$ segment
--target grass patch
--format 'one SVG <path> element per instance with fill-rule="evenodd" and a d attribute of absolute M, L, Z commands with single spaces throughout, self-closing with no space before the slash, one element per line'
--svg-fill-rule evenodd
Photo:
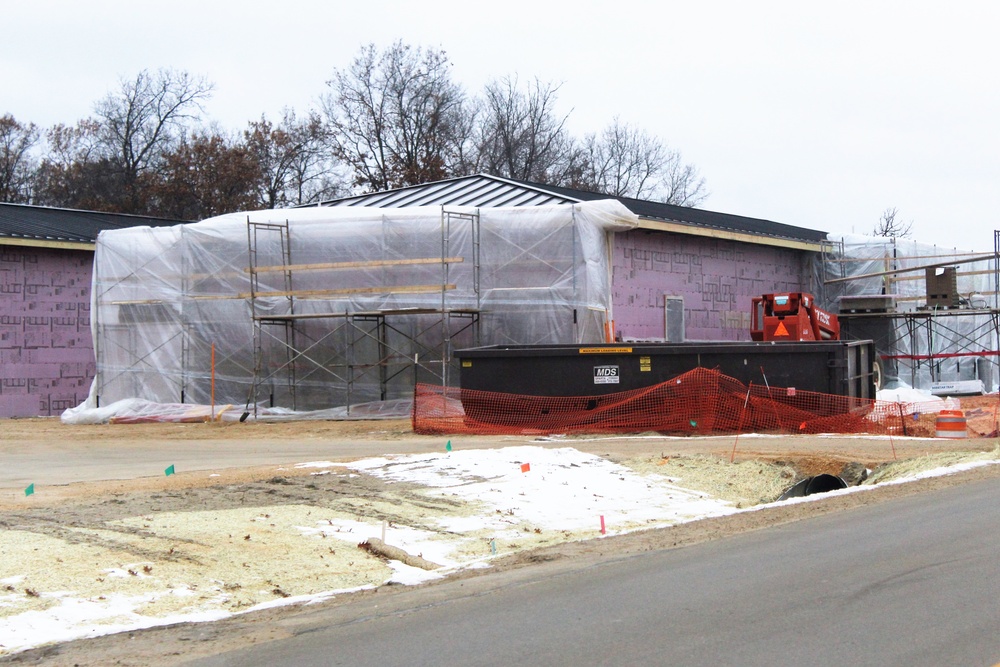
<path fill-rule="evenodd" d="M 877 467 L 864 482 L 865 486 L 907 478 L 928 470 L 968 463 L 985 461 L 1000 460 L 1000 444 L 992 450 L 988 451 L 945 452 L 929 454 L 898 461 L 888 462 Z"/>
<path fill-rule="evenodd" d="M 728 501 L 741 508 L 774 501 L 795 481 L 796 473 L 792 466 L 752 460 L 732 462 L 719 457 L 707 455 L 656 457 L 625 460 L 622 464 L 642 474 L 656 474 L 683 488 L 706 493 L 715 498 Z"/>

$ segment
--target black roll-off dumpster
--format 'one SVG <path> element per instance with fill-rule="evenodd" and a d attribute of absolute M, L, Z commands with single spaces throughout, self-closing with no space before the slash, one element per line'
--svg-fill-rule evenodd
<path fill-rule="evenodd" d="M 758 342 L 619 343 L 592 345 L 505 345 L 457 350 L 456 355 L 460 361 L 460 382 L 462 390 L 477 390 L 536 396 L 597 396 L 656 385 L 699 367 L 714 369 L 745 384 L 766 385 L 862 399 L 875 399 L 873 341 L 866 340 L 789 343 Z"/>

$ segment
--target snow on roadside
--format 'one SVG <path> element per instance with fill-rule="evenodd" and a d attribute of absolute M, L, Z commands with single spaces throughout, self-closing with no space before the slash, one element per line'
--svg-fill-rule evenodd
<path fill-rule="evenodd" d="M 100 568 L 108 587 L 112 568 L 127 572 L 113 594 L 101 595 L 89 570 L 73 570 L 71 555 L 53 569 L 69 578 L 52 583 L 52 590 L 32 590 L 31 553 L 53 554 L 53 538 L 33 537 L 34 542 L 18 548 L 10 531 L 0 531 L 0 656 L 42 644 L 173 623 L 208 621 L 267 607 L 320 601 L 337 594 L 388 583 L 419 584 L 456 568 L 485 566 L 494 557 L 545 544 L 600 537 L 602 524 L 609 535 L 663 526 L 744 510 L 703 493 L 686 489 L 661 474 L 645 474 L 569 447 L 555 449 L 524 446 L 374 458 L 348 464 L 326 461 L 307 462 L 296 466 L 347 477 L 365 474 L 391 481 L 421 486 L 426 496 L 453 501 L 454 512 L 422 515 L 411 525 L 376 521 L 309 506 L 254 507 L 212 512 L 164 513 L 117 522 L 117 529 L 143 530 L 149 535 L 135 537 L 148 547 L 159 540 L 173 540 L 189 549 L 205 544 L 205 552 L 192 552 L 201 562 L 230 556 L 213 552 L 229 540 L 242 548 L 280 553 L 288 571 L 324 572 L 294 558 L 307 555 L 329 571 L 344 569 L 350 574 L 370 559 L 375 579 L 316 582 L 323 588 L 302 594 L 270 571 L 253 572 L 244 554 L 231 563 L 242 578 L 226 580 L 214 572 L 182 570 L 176 563 L 151 563 L 148 577 L 142 564 L 124 564 L 112 559 L 122 557 L 92 547 L 73 567 Z M 442 571 L 425 571 L 394 561 L 385 564 L 356 550 L 359 540 L 384 535 L 386 543 L 445 566 Z M 26 596 L 46 602 L 27 611 L 19 610 Z M 933 474 L 949 474 L 957 467 L 936 469 Z"/>
<path fill-rule="evenodd" d="M 372 459 L 351 464 L 351 468 L 390 480 L 413 482 L 430 487 L 439 495 L 452 495 L 469 502 L 478 501 L 487 505 L 486 514 L 442 522 L 445 529 L 468 530 L 474 526 L 504 532 L 523 522 L 544 530 L 599 531 L 601 515 L 605 517 L 605 525 L 612 532 L 623 532 L 655 522 L 671 523 L 736 511 L 730 504 L 670 483 L 665 477 L 653 475 L 642 476 L 625 467 L 572 448 L 549 449 L 535 446 L 521 446 L 498 449 L 455 451 L 449 453 Z"/>

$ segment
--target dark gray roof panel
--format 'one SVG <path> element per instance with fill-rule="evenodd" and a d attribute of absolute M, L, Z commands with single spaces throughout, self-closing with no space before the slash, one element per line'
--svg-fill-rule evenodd
<path fill-rule="evenodd" d="M 99 232 L 108 229 L 116 229 L 139 226 L 170 226 L 183 223 L 187 221 L 111 213 L 54 208 L 18 204 L 0 203 L 0 242 L 5 238 L 12 238 L 43 241 L 86 243 L 95 243 Z"/>
<path fill-rule="evenodd" d="M 612 197 L 597 193 L 479 174 L 387 191 L 322 202 L 320 206 L 357 206 L 390 207 L 429 206 L 437 205 L 485 207 L 553 205 L 612 198 L 619 201 L 641 218 L 687 224 L 695 227 L 800 241 L 819 242 L 827 238 L 826 232 L 809 229 L 766 220 L 623 197 Z"/>
<path fill-rule="evenodd" d="M 359 206 L 388 208 L 393 207 L 434 206 L 471 206 L 488 207 L 511 206 L 529 206 L 572 203 L 580 201 L 540 189 L 525 188 L 523 184 L 484 176 L 471 176 L 458 178 L 382 192 L 361 195 L 322 202 L 322 206 Z"/>

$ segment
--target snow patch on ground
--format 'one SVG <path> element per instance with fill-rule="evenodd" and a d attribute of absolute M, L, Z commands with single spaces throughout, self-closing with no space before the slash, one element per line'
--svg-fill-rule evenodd
<path fill-rule="evenodd" d="M 486 567 L 492 557 L 539 544 L 541 539 L 573 540 L 600 537 L 602 526 L 608 534 L 624 533 L 742 511 L 753 511 L 767 505 L 741 510 L 729 503 L 683 487 L 663 475 L 645 474 L 570 447 L 551 449 L 532 445 L 493 449 L 457 450 L 446 453 L 381 457 L 346 464 L 327 461 L 302 462 L 296 468 L 343 468 L 397 482 L 422 485 L 427 495 L 454 499 L 457 508 L 453 515 L 428 518 L 437 529 L 352 519 L 344 516 L 321 515 L 312 507 L 273 508 L 274 515 L 240 509 L 241 526 L 254 526 L 228 538 L 254 545 L 282 532 L 287 539 L 308 541 L 319 554 L 349 553 L 358 561 L 368 556 L 355 553 L 358 542 L 383 535 L 386 543 L 444 566 L 443 570 L 427 571 L 390 560 L 383 583 L 416 585 L 463 567 Z M 237 613 L 285 605 L 317 602 L 345 592 L 373 587 L 366 585 L 325 590 L 308 595 L 292 595 L 249 605 L 237 612 L 223 606 L 227 598 L 224 587 L 157 578 L 164 566 L 158 565 L 148 577 L 141 564 L 108 566 L 104 576 L 148 587 L 162 585 L 141 595 L 85 595 L 69 590 L 22 592 L 24 577 L 10 561 L 0 583 L 0 610 L 24 595 L 47 596 L 47 608 L 0 617 L 0 654 L 15 652 L 38 645 L 180 622 L 212 621 Z M 141 612 L 152 603 L 165 598 L 191 600 L 182 612 L 151 616 Z M 980 461 L 923 471 L 897 483 L 960 471 L 1000 461 Z M 146 524 L 159 522 L 163 531 L 183 529 L 184 517 L 159 516 L 145 519 Z M 220 520 L 214 539 L 221 542 L 226 530 Z M 831 492 L 835 494 L 865 492 L 863 486 Z M 824 496 L 818 495 L 783 502 L 809 502 Z M 214 521 L 224 513 L 209 513 Z M 212 532 L 200 538 L 211 542 Z"/>

